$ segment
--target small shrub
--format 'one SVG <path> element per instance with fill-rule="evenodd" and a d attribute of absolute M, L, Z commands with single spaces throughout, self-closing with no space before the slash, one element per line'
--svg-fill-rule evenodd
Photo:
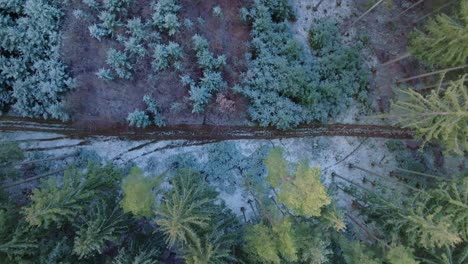
<path fill-rule="evenodd" d="M 166 31 L 170 37 L 171 36 L 178 32 L 180 26 L 180 22 L 178 20 L 177 14 L 181 7 L 177 4 L 176 0 L 158 0 L 153 6 L 153 10 L 154 12 L 152 17 L 152 21 L 153 25 L 160 29 Z"/>
<path fill-rule="evenodd" d="M 102 68 L 97 71 L 96 74 L 98 77 L 99 78 L 106 81 L 112 81 L 114 79 L 110 70 Z"/>
<path fill-rule="evenodd" d="M 190 30 L 191 29 L 192 29 L 194 25 L 192 21 L 193 20 L 187 19 L 185 19 L 183 23 L 184 27 Z"/>
<path fill-rule="evenodd" d="M 180 113 L 183 109 L 183 104 L 179 103 L 180 102 L 176 102 L 172 103 L 170 107 L 170 111 L 173 113 Z"/>
<path fill-rule="evenodd" d="M 213 53 L 209 52 L 209 45 L 208 40 L 204 38 L 197 34 L 192 37 L 193 47 L 196 52 L 197 62 L 203 70 L 217 70 L 226 65 L 226 56 L 222 55 L 215 58 Z"/>
<path fill-rule="evenodd" d="M 93 9 L 98 9 L 99 7 L 98 3 L 94 0 L 82 0 L 83 3 L 89 7 Z"/>
<path fill-rule="evenodd" d="M 82 10 L 80 9 L 77 9 L 73 10 L 73 16 L 77 19 L 81 20 L 85 20 L 89 19 L 89 15 Z"/>
<path fill-rule="evenodd" d="M 130 55 L 135 56 L 140 58 L 144 57 L 146 53 L 146 49 L 141 41 L 134 37 L 129 37 L 131 38 L 119 38 L 119 39 L 122 43 L 126 52 L 128 52 Z"/>
<path fill-rule="evenodd" d="M 219 18 L 223 16 L 223 14 L 222 10 L 220 6 L 215 6 L 214 8 L 213 6 L 212 13 L 213 11 L 213 16 L 217 17 Z"/>
<path fill-rule="evenodd" d="M 228 113 L 233 112 L 235 109 L 235 102 L 232 100 L 228 99 L 225 95 L 220 93 L 217 97 L 216 99 L 216 103 L 219 105 L 221 112 Z"/>
<path fill-rule="evenodd" d="M 106 11 L 102 11 L 98 16 L 98 17 L 101 22 L 100 27 L 104 29 L 110 34 L 112 35 L 115 31 L 116 28 L 119 24 L 117 20 L 116 14 Z"/>
<path fill-rule="evenodd" d="M 153 120 L 154 120 L 154 124 L 159 127 L 162 127 L 166 125 L 166 123 L 160 111 L 160 109 L 156 101 L 151 97 L 147 95 L 146 94 L 143 98 L 143 100 L 147 107 L 146 106 L 146 111 L 152 114 Z"/>
<path fill-rule="evenodd" d="M 120 78 L 127 79 L 131 79 L 132 75 L 132 72 L 133 68 L 129 61 L 128 57 L 124 52 L 118 51 L 112 48 L 107 51 L 107 57 L 106 62 L 117 74 Z"/>
<path fill-rule="evenodd" d="M 161 71 L 169 68 L 171 64 L 173 65 L 177 62 L 183 57 L 183 50 L 179 44 L 172 42 L 168 42 L 170 43 L 166 45 L 162 44 L 158 44 L 155 48 L 154 52 L 152 65 L 157 71 Z"/>
<path fill-rule="evenodd" d="M 99 25 L 98 24 L 94 24 L 90 26 L 89 25 L 88 29 L 91 36 L 92 37 L 100 41 L 105 37 L 109 36 L 110 34 L 110 32 Z"/>
<path fill-rule="evenodd" d="M 135 111 L 129 114 L 127 118 L 127 120 L 130 126 L 136 127 L 139 128 L 145 128 L 152 124 L 149 117 L 144 111 L 136 110 Z"/>

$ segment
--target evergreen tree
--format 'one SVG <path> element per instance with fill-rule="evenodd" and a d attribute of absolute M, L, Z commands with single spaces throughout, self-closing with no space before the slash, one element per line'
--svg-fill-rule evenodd
<path fill-rule="evenodd" d="M 451 83 L 445 92 L 441 93 L 434 91 L 426 97 L 415 91 L 410 89 L 401 91 L 406 97 L 393 103 L 391 107 L 391 112 L 386 117 L 393 118 L 395 123 L 405 127 L 415 129 L 421 138 L 426 142 L 433 140 L 441 141 L 447 152 L 454 152 L 462 155 L 468 146 L 468 137 L 466 127 L 468 127 L 468 91 L 465 84 L 466 74 L 458 80 Z"/>
<path fill-rule="evenodd" d="M 343 256 L 347 264 L 360 264 L 364 263 L 369 264 L 381 264 L 382 262 L 375 257 L 375 254 L 362 243 L 358 241 L 349 241 L 345 238 L 341 238 L 339 243 L 341 248 L 343 252 Z"/>
<path fill-rule="evenodd" d="M 433 19 L 428 22 L 424 31 L 417 31 L 413 33 L 410 44 L 410 52 L 419 59 L 430 65 L 441 67 L 463 65 L 468 62 L 468 37 L 468 1 L 461 0 L 458 14 L 453 17 L 443 14 L 438 15 Z"/>
<path fill-rule="evenodd" d="M 120 173 L 111 166 L 102 167 L 91 164 L 88 167 L 86 172 L 80 172 L 77 168 L 71 167 L 65 171 L 64 176 L 60 179 L 51 178 L 47 180 L 42 181 L 40 188 L 34 190 L 31 199 L 31 204 L 24 209 L 26 220 L 31 226 L 48 228 L 52 224 L 60 226 L 67 222 L 72 223 L 76 221 L 76 216 L 85 211 L 87 203 L 98 197 L 104 198 L 108 195 L 104 192 L 110 189 L 115 189 L 117 181 L 120 177 Z"/>
<path fill-rule="evenodd" d="M 232 261 L 236 260 L 232 256 L 230 250 L 224 246 L 230 242 L 226 240 L 226 236 L 216 231 L 197 241 L 189 243 L 184 253 L 184 257 L 185 263 L 190 264 L 206 264 L 204 263 L 220 264 L 225 263 L 230 260 Z"/>
<path fill-rule="evenodd" d="M 216 196 L 214 192 L 208 189 L 201 181 L 199 174 L 184 169 L 178 171 L 176 176 L 172 180 L 173 189 L 165 195 L 165 199 L 161 205 L 155 211 L 157 217 L 156 222 L 160 229 L 165 235 L 168 246 L 172 247 L 177 244 L 182 245 L 189 243 L 191 241 L 198 241 L 199 238 L 196 232 L 196 228 L 207 228 L 210 217 L 209 214 Z"/>
<path fill-rule="evenodd" d="M 101 254 L 107 242 L 116 242 L 125 229 L 123 215 L 116 209 L 111 211 L 105 207 L 109 205 L 98 202 L 94 207 L 88 217 L 84 219 L 84 223 L 77 232 L 74 240 L 73 253 L 81 259 L 84 258 L 88 258 L 96 255 Z"/>

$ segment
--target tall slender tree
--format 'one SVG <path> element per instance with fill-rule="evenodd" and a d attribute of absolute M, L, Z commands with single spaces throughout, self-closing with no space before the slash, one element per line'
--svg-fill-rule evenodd
<path fill-rule="evenodd" d="M 391 118 L 395 124 L 414 129 L 425 142 L 436 140 L 440 141 L 448 152 L 453 152 L 461 155 L 468 147 L 468 110 L 468 91 L 465 84 L 466 74 L 458 80 L 450 83 L 446 91 L 442 93 L 437 91 L 432 91 L 432 93 L 426 97 L 416 91 L 409 89 L 402 91 L 403 98 L 392 103 L 390 114 L 384 116 Z"/>

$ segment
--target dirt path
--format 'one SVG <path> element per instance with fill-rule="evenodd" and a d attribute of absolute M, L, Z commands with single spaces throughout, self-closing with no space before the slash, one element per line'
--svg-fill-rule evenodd
<path fill-rule="evenodd" d="M 170 126 L 162 128 L 137 129 L 131 129 L 126 126 L 118 126 L 107 129 L 79 129 L 71 127 L 69 124 L 38 120 L 7 117 L 2 117 L 0 120 L 0 131 L 27 131 L 56 133 L 68 136 L 70 138 L 78 138 L 82 139 L 95 136 L 111 136 L 134 140 L 144 139 L 163 140 L 225 140 L 248 139 L 267 139 L 290 138 L 315 137 L 322 136 L 344 136 L 385 138 L 394 139 L 409 139 L 413 138 L 413 132 L 408 129 L 404 129 L 390 126 L 372 125 L 334 124 L 316 124 L 301 126 L 295 129 L 289 130 L 280 130 L 273 128 L 268 128 L 241 126 L 197 126 L 193 125 L 187 126 Z"/>

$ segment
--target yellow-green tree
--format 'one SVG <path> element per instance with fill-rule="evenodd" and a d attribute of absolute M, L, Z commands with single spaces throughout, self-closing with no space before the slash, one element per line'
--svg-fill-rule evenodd
<path fill-rule="evenodd" d="M 136 167 L 131 170 L 129 175 L 122 182 L 122 187 L 124 194 L 121 204 L 122 209 L 126 213 L 130 212 L 137 217 L 149 217 L 153 215 L 154 206 L 155 202 L 155 197 L 153 193 L 153 189 L 158 186 L 159 186 L 161 182 L 159 178 L 149 177 L 145 177 L 141 169 Z"/>
<path fill-rule="evenodd" d="M 279 202 L 283 203 L 284 205 L 296 215 L 308 217 L 315 217 L 320 216 L 322 208 L 332 203 L 324 187 L 320 180 L 320 169 L 317 167 L 310 168 L 305 160 L 297 164 L 288 164 L 283 155 L 283 150 L 279 148 L 275 148 L 270 153 L 265 160 L 265 164 L 268 170 L 267 180 L 270 184 L 272 188 L 279 190 L 277 195 Z M 292 174 L 288 166 L 294 168 Z"/>
<path fill-rule="evenodd" d="M 453 152 L 461 155 L 468 148 L 468 92 L 465 84 L 466 74 L 458 80 L 451 83 L 445 92 L 442 93 L 434 91 L 429 95 L 425 96 L 411 89 L 403 90 L 402 93 L 403 98 L 393 103 L 391 107 L 391 112 L 386 116 L 394 120 L 394 123 L 406 128 L 413 128 L 425 142 L 436 140 L 440 141 L 445 148 L 447 152 Z"/>
<path fill-rule="evenodd" d="M 445 14 L 438 15 L 433 19 L 428 22 L 424 31 L 417 31 L 413 33 L 410 44 L 410 53 L 428 64 L 442 67 L 466 64 L 468 59 L 468 1 L 461 0 L 458 16 L 451 17 Z"/>

